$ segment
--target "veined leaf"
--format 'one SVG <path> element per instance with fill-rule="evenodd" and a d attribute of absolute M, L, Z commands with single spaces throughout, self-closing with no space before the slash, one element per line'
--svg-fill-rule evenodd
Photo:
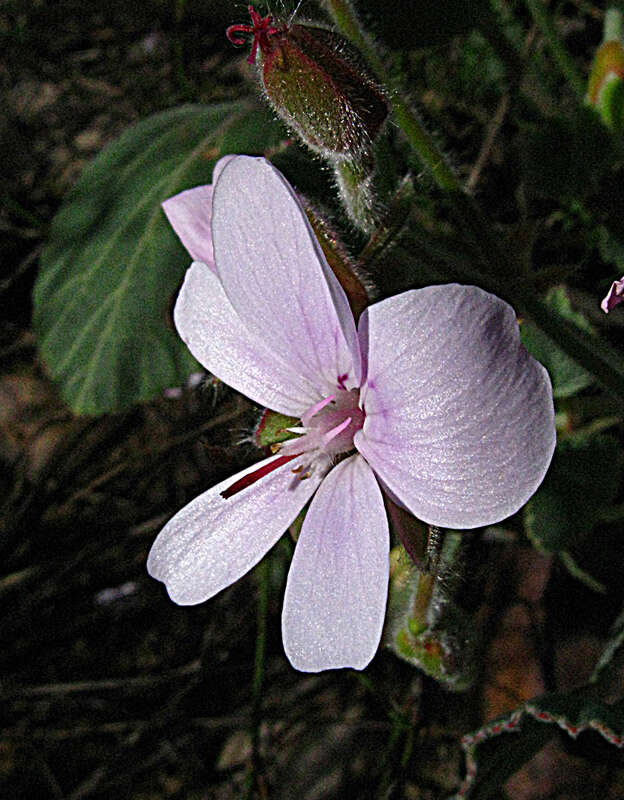
<path fill-rule="evenodd" d="M 52 224 L 49 241 L 42 255 L 40 274 L 34 291 L 35 325 L 43 358 L 54 378 L 59 381 L 63 395 L 75 412 L 94 414 L 121 410 L 153 397 L 167 387 L 179 385 L 197 366 L 168 321 L 176 293 L 190 260 L 169 225 L 160 206 L 162 201 L 182 190 L 210 182 L 214 162 L 225 153 L 260 154 L 280 141 L 285 132 L 267 111 L 247 101 L 210 106 L 186 106 L 155 115 L 135 125 L 101 153 L 85 170 Z"/>

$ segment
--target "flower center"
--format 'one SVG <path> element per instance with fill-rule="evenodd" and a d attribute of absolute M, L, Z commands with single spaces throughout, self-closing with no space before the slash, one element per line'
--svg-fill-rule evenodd
<path fill-rule="evenodd" d="M 280 456 L 268 464 L 263 465 L 239 479 L 221 493 L 222 498 L 227 499 L 253 484 L 266 475 L 302 454 L 309 454 L 309 460 L 292 470 L 302 480 L 308 477 L 317 465 L 328 466 L 336 456 L 354 449 L 353 441 L 355 433 L 363 427 L 366 413 L 359 407 L 359 389 L 347 390 L 339 387 L 334 394 L 318 402 L 308 409 L 301 417 L 301 426 L 285 429 L 297 436 L 273 447 L 275 453 L 279 452 Z M 340 387 L 348 376 L 341 376 L 338 381 Z"/>
<path fill-rule="evenodd" d="M 316 403 L 302 415 L 301 426 L 288 429 L 293 433 L 299 434 L 298 438 L 287 441 L 279 449 L 285 455 L 307 453 L 331 458 L 353 449 L 353 439 L 356 432 L 363 427 L 365 416 L 364 412 L 359 406 L 359 389 L 345 390 L 341 388 L 332 395 Z"/>

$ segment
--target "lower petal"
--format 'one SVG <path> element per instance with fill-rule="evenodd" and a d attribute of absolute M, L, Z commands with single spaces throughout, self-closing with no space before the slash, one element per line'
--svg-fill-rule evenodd
<path fill-rule="evenodd" d="M 291 471 L 299 465 L 298 459 L 283 465 L 263 477 L 257 482 L 225 500 L 220 493 L 246 475 L 280 458 L 275 456 L 249 468 L 213 487 L 195 499 L 174 516 L 159 534 L 149 554 L 147 568 L 151 576 L 165 583 L 170 597 L 181 606 L 203 602 L 237 580 L 253 567 L 274 544 L 296 517 L 322 480 L 323 473 L 319 470 L 303 481 Z"/>
<path fill-rule="evenodd" d="M 356 455 L 341 462 L 327 475 L 308 510 L 296 548 L 287 582 L 282 621 L 283 640 L 287 656 L 296 669 L 309 672 L 345 667 L 364 669 L 373 657 L 378 647 L 384 621 L 389 571 L 389 530 L 381 492 L 372 471 L 362 458 Z"/>

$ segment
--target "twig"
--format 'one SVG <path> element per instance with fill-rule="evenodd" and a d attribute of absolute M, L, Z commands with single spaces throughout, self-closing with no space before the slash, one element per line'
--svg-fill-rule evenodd
<path fill-rule="evenodd" d="M 465 188 L 467 192 L 473 193 L 479 180 L 480 176 L 488 161 L 495 141 L 500 131 L 509 107 L 509 96 L 506 92 L 502 97 L 498 104 L 494 115 L 489 124 L 486 136 L 477 159 L 466 182 Z"/>

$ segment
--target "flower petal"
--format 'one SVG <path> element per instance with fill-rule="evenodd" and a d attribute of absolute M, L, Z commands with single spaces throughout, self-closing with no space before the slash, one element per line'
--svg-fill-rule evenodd
<path fill-rule="evenodd" d="M 470 528 L 500 521 L 518 510 L 536 490 L 546 473 L 556 443 L 551 382 L 545 369 L 527 353 L 520 341 L 518 325 L 512 308 L 502 300 L 478 288 L 454 284 L 407 292 L 369 307 L 360 320 L 361 335 L 368 348 L 368 374 L 360 399 L 367 416 L 363 428 L 355 437 L 355 445 L 396 498 L 423 521 L 445 527 Z"/>
<path fill-rule="evenodd" d="M 193 260 L 201 261 L 209 266 L 211 270 L 215 270 L 211 225 L 212 211 L 213 188 L 224 166 L 235 156 L 229 155 L 220 159 L 213 168 L 213 185 L 203 185 L 182 192 L 164 201 L 162 207 L 171 225 Z"/>
<path fill-rule="evenodd" d="M 232 307 L 224 292 L 219 277 L 202 263 L 196 261 L 187 272 L 174 309 L 174 318 L 177 330 L 195 358 L 208 370 L 228 385 L 262 405 L 285 414 L 297 417 L 320 398 L 315 389 L 293 368 L 284 364 L 257 336 L 250 334 Z"/>
<path fill-rule="evenodd" d="M 243 477 L 281 457 L 273 456 L 220 483 L 199 496 L 174 516 L 159 534 L 150 551 L 147 563 L 148 572 L 155 578 L 164 582 L 171 599 L 182 606 L 201 603 L 237 580 L 256 564 L 281 536 L 311 496 L 322 479 L 321 471 L 304 481 L 293 474 L 292 468 L 298 465 L 298 459 L 279 467 L 228 499 L 222 498 L 221 493 Z"/>
<path fill-rule="evenodd" d="M 607 314 L 613 308 L 624 301 L 624 275 L 621 279 L 613 282 L 608 293 L 602 301 L 601 306 L 602 310 Z"/>
<path fill-rule="evenodd" d="M 351 389 L 359 385 L 360 354 L 355 325 L 345 293 L 330 269 L 303 210 L 293 190 L 280 173 L 266 159 L 241 156 L 233 159 L 224 168 L 216 185 L 213 201 L 213 237 L 217 270 L 228 298 L 247 327 L 263 340 L 286 363 L 292 365 L 325 396 L 335 390 L 338 376 L 348 375 L 343 384 Z"/>
<path fill-rule="evenodd" d="M 182 192 L 164 201 L 162 207 L 171 225 L 193 260 L 200 261 L 208 265 L 211 270 L 215 270 L 211 228 L 213 185 L 202 185 Z"/>
<path fill-rule="evenodd" d="M 312 502 L 306 516 L 290 569 L 285 595 L 282 622 L 283 640 L 287 656 L 296 669 L 309 672 L 345 667 L 363 669 L 373 657 L 378 647 L 384 621 L 389 571 L 389 530 L 381 492 L 372 471 L 360 456 L 356 455 L 341 462 L 327 475 Z"/>

